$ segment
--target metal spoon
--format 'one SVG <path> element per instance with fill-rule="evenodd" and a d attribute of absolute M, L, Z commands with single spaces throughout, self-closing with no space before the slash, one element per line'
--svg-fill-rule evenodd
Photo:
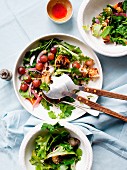
<path fill-rule="evenodd" d="M 42 95 L 45 100 L 50 103 L 57 106 L 58 103 L 65 103 L 71 105 L 80 109 L 88 113 L 93 116 L 98 116 L 99 115 L 99 111 L 89 108 L 84 107 L 76 104 L 74 103 L 72 103 L 65 101 L 65 98 L 57 99 L 52 99 L 48 97 L 42 92 Z"/>
<path fill-rule="evenodd" d="M 49 92 L 45 94 L 50 98 L 55 99 L 59 99 L 65 97 L 65 96 L 69 96 L 85 104 L 93 109 L 100 111 L 114 117 L 122 120 L 126 122 L 127 122 L 127 117 L 124 116 L 103 106 L 100 105 L 100 104 L 93 102 L 74 93 L 73 92 L 73 88 L 69 89 L 69 85 L 67 84 L 66 86 L 65 81 L 66 81 L 65 77 L 64 80 L 62 76 L 60 77 L 55 77 L 56 81 L 53 80 L 53 83 L 51 87 Z M 123 100 L 127 100 L 127 96 L 125 95 L 118 94 L 110 92 L 105 91 L 101 93 L 102 97 L 104 92 L 104 96 L 108 95 L 107 96 L 109 97 L 118 98 Z M 101 91 L 100 89 L 99 92 Z M 62 79 L 60 78 L 62 77 Z"/>

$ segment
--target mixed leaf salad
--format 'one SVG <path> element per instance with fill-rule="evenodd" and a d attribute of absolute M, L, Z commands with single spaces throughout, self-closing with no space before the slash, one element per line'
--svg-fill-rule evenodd
<path fill-rule="evenodd" d="M 42 131 L 46 131 L 46 134 L 44 135 L 40 135 L 36 138 L 35 143 L 35 148 L 32 152 L 30 163 L 36 167 L 35 169 L 38 170 L 76 170 L 76 164 L 80 159 L 81 161 L 82 151 L 79 147 L 80 143 L 80 140 L 76 138 L 70 136 L 70 134 L 68 130 L 67 130 L 62 126 L 58 123 L 54 125 L 53 125 L 45 123 L 42 126 Z"/>
<path fill-rule="evenodd" d="M 107 44 L 108 43 L 121 44 L 124 46 L 126 46 L 127 44 L 127 0 L 122 1 L 124 2 L 120 2 L 114 5 L 112 5 L 108 4 L 106 8 L 104 8 L 102 12 L 97 16 L 92 18 L 92 24 L 90 28 L 92 32 L 93 36 L 98 37 L 102 37 L 103 41 Z M 85 30 L 89 30 L 87 26 L 83 26 L 83 27 Z"/>
<path fill-rule="evenodd" d="M 18 68 L 19 78 L 21 81 L 19 92 L 21 96 L 30 101 L 34 108 L 38 106 L 41 103 L 43 107 L 49 111 L 48 113 L 50 117 L 54 119 L 57 117 L 54 112 L 50 110 L 51 104 L 49 103 L 43 98 L 42 91 L 49 91 L 50 87 L 50 84 L 53 83 L 52 77 L 55 76 L 59 76 L 63 74 L 67 74 L 71 77 L 75 84 L 80 85 L 87 83 L 91 80 L 99 77 L 98 69 L 94 67 L 94 60 L 88 56 L 84 56 L 84 55 L 79 47 L 69 44 L 59 39 L 54 38 L 52 39 L 44 40 L 40 40 L 40 41 L 37 47 L 32 49 L 25 54 L 23 60 L 23 65 Z M 74 107 L 67 104 L 58 104 L 59 109 L 60 107 L 61 113 L 57 116 L 60 118 L 65 118 L 71 115 L 72 111 Z M 66 98 L 68 102 L 74 102 L 74 100 L 68 97 Z"/>

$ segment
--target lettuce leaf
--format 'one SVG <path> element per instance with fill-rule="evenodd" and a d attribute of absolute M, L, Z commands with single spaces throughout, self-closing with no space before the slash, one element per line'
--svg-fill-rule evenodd
<path fill-rule="evenodd" d="M 92 32 L 93 36 L 98 37 L 100 36 L 100 32 L 102 27 L 102 25 L 98 24 L 95 23 L 92 27 Z"/>

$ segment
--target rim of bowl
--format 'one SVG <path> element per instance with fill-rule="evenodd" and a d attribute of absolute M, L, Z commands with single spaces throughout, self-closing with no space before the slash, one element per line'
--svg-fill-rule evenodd
<path fill-rule="evenodd" d="M 81 30 L 83 24 L 82 24 L 81 20 L 83 20 L 83 14 L 84 10 L 89 2 L 91 1 L 89 0 L 83 0 L 83 1 L 80 6 L 78 13 L 77 20 L 78 29 L 80 33 L 81 34 L 83 39 L 87 45 L 93 49 L 95 51 L 100 54 L 104 55 L 108 57 L 122 57 L 127 55 L 127 50 L 123 52 L 120 52 L 118 56 L 118 54 L 110 53 L 102 51 L 100 51 L 96 48 L 94 47 L 96 46 L 91 45 L 89 38 L 87 37 L 85 31 L 84 32 L 82 28 Z"/>

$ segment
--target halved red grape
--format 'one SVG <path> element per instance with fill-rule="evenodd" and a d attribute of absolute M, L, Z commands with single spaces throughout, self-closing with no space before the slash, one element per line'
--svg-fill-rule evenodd
<path fill-rule="evenodd" d="M 26 71 L 24 67 L 22 66 L 21 65 L 18 69 L 18 73 L 22 75 L 25 74 Z"/>
<path fill-rule="evenodd" d="M 40 55 L 40 60 L 42 63 L 46 63 L 48 60 L 48 59 L 46 55 L 42 55 L 41 57 Z"/>
<path fill-rule="evenodd" d="M 20 90 L 25 91 L 23 92 L 27 91 L 29 86 L 25 83 L 22 83 L 20 87 Z"/>
<path fill-rule="evenodd" d="M 41 84 L 40 80 L 36 79 L 35 80 L 34 79 L 32 83 L 35 88 L 38 88 Z"/>
<path fill-rule="evenodd" d="M 57 48 L 56 47 L 52 47 L 50 50 L 51 53 L 56 54 L 57 52 Z"/>
<path fill-rule="evenodd" d="M 54 54 L 50 52 L 49 54 L 48 52 L 48 60 L 51 60 L 49 61 L 54 60 Z"/>
<path fill-rule="evenodd" d="M 85 64 L 86 66 L 91 67 L 94 65 L 94 60 L 92 59 L 88 60 L 85 62 Z"/>
<path fill-rule="evenodd" d="M 42 71 L 44 66 L 42 63 L 37 63 L 36 66 L 36 68 L 38 71 Z"/>
<path fill-rule="evenodd" d="M 30 83 L 32 80 L 30 75 L 25 75 L 23 78 L 23 79 L 26 83 Z"/>

